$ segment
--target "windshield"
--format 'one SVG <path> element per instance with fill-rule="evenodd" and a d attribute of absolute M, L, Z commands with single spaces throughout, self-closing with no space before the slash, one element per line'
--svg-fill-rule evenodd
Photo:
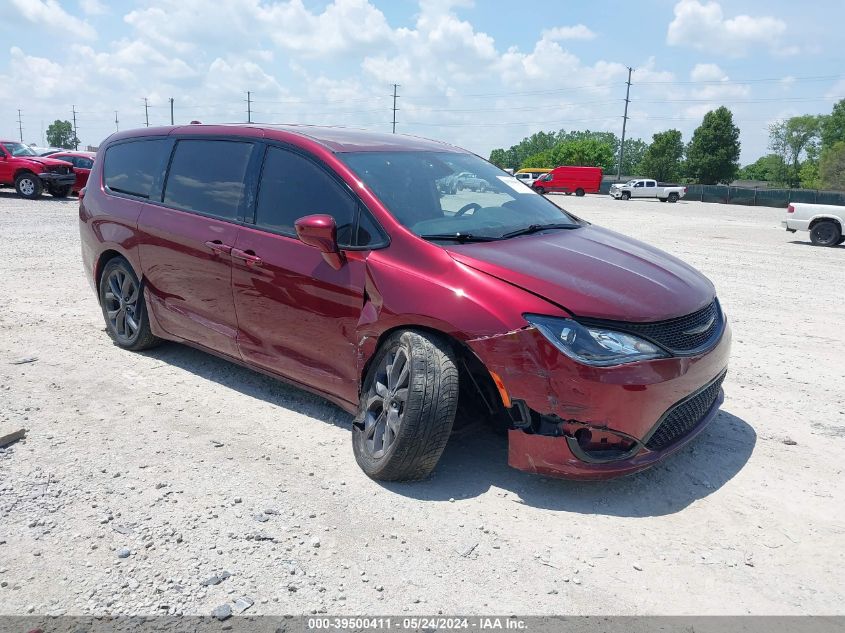
<path fill-rule="evenodd" d="M 39 156 L 30 147 L 22 143 L 8 142 L 3 143 L 3 144 L 7 151 L 13 156 Z"/>
<path fill-rule="evenodd" d="M 502 239 L 505 235 L 533 226 L 551 224 L 567 228 L 580 226 L 577 220 L 512 176 L 473 154 L 446 152 L 353 152 L 338 155 L 376 195 L 400 223 L 418 235 L 444 239 L 449 235 L 474 236 L 480 238 Z"/>

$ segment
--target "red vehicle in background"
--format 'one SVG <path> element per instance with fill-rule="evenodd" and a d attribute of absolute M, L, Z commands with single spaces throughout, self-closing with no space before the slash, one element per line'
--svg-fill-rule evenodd
<path fill-rule="evenodd" d="M 96 153 L 92 152 L 80 151 L 62 151 L 50 155 L 51 158 L 70 163 L 76 176 L 76 180 L 72 187 L 72 192 L 77 193 L 86 186 Z"/>
<path fill-rule="evenodd" d="M 598 193 L 603 175 L 603 170 L 599 167 L 567 166 L 558 166 L 534 182 L 532 186 L 539 194 L 558 192 L 568 194 L 574 193 L 578 196 L 582 196 L 586 193 Z"/>

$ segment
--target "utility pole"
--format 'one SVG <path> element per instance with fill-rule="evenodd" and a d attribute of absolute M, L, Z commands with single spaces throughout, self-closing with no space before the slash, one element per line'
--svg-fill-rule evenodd
<path fill-rule="evenodd" d="M 146 127 L 149 127 L 148 104 L 148 98 L 144 96 L 145 117 Z"/>
<path fill-rule="evenodd" d="M 18 120 L 19 126 L 20 142 L 23 143 L 22 121 L 21 110 L 22 109 L 18 109 Z"/>
<path fill-rule="evenodd" d="M 118 115 L 118 111 L 114 111 L 115 115 L 115 122 L 116 132 L 119 131 L 119 124 Z"/>
<path fill-rule="evenodd" d="M 393 91 L 393 107 L 392 109 L 393 113 L 392 126 L 392 131 L 395 135 L 396 131 L 396 113 L 398 109 L 396 106 L 396 101 L 398 97 L 397 90 L 399 85 L 395 83 L 393 85 L 394 90 Z"/>
<path fill-rule="evenodd" d="M 251 124 L 251 92 L 247 90 L 247 122 Z"/>
<path fill-rule="evenodd" d="M 628 78 L 627 82 L 625 103 L 623 119 L 623 124 L 619 155 L 617 174 L 617 181 L 621 180 L 622 163 L 624 155 L 624 146 L 626 131 L 628 105 L 630 101 L 629 97 L 631 84 L 631 77 L 633 69 L 632 67 L 628 67 Z"/>
<path fill-rule="evenodd" d="M 73 124 L 74 142 L 74 149 L 78 151 L 78 142 L 77 127 L 76 116 L 75 105 L 72 105 Z"/>
<path fill-rule="evenodd" d="M 170 111 L 171 125 L 174 125 L 174 98 L 171 97 L 169 100 L 170 102 Z"/>

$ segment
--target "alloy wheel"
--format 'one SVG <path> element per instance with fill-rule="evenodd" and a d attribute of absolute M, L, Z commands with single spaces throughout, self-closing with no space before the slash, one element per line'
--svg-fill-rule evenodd
<path fill-rule="evenodd" d="M 410 361 L 406 349 L 400 346 L 387 354 L 384 364 L 375 377 L 367 398 L 363 432 L 367 452 L 374 458 L 382 458 L 397 438 L 401 426 L 407 400 L 410 380 Z"/>
<path fill-rule="evenodd" d="M 104 296 L 108 322 L 115 335 L 122 340 L 128 342 L 135 336 L 139 329 L 139 318 L 138 309 L 140 294 L 137 282 L 123 270 L 116 269 L 111 272 L 107 280 L 107 288 Z"/>
<path fill-rule="evenodd" d="M 30 196 L 34 194 L 36 188 L 35 184 L 33 180 L 29 178 L 24 178 L 19 181 L 19 187 L 22 194 L 26 196 Z"/>

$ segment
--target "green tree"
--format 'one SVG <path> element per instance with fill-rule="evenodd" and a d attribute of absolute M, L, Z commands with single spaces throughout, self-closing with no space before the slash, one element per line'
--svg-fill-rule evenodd
<path fill-rule="evenodd" d="M 507 154 L 506 150 L 502 149 L 495 149 L 491 151 L 489 161 L 498 167 L 502 168 L 511 167 L 507 163 Z"/>
<path fill-rule="evenodd" d="M 684 150 L 681 131 L 674 129 L 654 134 L 652 142 L 646 151 L 640 166 L 640 170 L 644 176 L 656 179 L 660 181 L 670 181 L 679 179 L 681 175 L 681 167 Z"/>
<path fill-rule="evenodd" d="M 819 173 L 819 161 L 815 160 L 808 160 L 803 162 L 799 170 L 799 181 L 801 188 L 810 189 L 817 189 L 821 187 L 821 183 Z"/>
<path fill-rule="evenodd" d="M 784 180 L 791 186 L 799 186 L 800 157 L 805 154 L 811 161 L 816 157 L 820 123 L 820 117 L 812 115 L 795 116 L 769 125 L 769 148 L 782 157 L 784 162 L 788 167 Z"/>
<path fill-rule="evenodd" d="M 46 131 L 46 139 L 49 146 L 67 149 L 74 149 L 78 148 L 79 140 L 74 133 L 72 125 L 69 121 L 54 120 L 54 123 L 50 124 Z"/>
<path fill-rule="evenodd" d="M 546 168 L 555 166 L 553 163 L 551 156 L 551 151 L 549 150 L 532 155 L 524 160 L 521 165 L 522 168 Z"/>
<path fill-rule="evenodd" d="M 734 123 L 731 111 L 723 106 L 705 114 L 702 123 L 694 132 L 687 149 L 687 174 L 703 184 L 728 183 L 733 179 L 739 167 L 738 162 L 740 152 L 739 129 Z"/>
<path fill-rule="evenodd" d="M 829 147 L 825 148 L 822 152 L 819 164 L 819 178 L 821 187 L 825 189 L 829 189 L 845 191 L 845 141 L 840 141 Z"/>
<path fill-rule="evenodd" d="M 648 148 L 648 144 L 641 139 L 635 138 L 629 138 L 625 140 L 625 144 L 622 162 L 622 168 L 621 173 L 624 175 L 635 175 L 642 170 L 641 164 Z M 614 151 L 617 158 L 612 168 L 614 174 L 616 173 L 618 160 L 618 142 Z"/>
<path fill-rule="evenodd" d="M 606 171 L 611 170 L 615 162 L 615 157 L 611 144 L 593 139 L 586 138 L 579 140 L 571 140 L 560 143 L 551 150 L 550 157 L 554 166 L 564 165 L 581 166 L 594 166 L 601 167 Z"/>
<path fill-rule="evenodd" d="M 841 141 L 845 141 L 845 98 L 834 104 L 831 114 L 822 118 L 820 129 L 821 144 L 823 148 L 828 148 Z"/>
<path fill-rule="evenodd" d="M 761 157 L 753 163 L 746 166 L 739 170 L 738 177 L 742 179 L 764 181 L 774 184 L 784 185 L 786 184 L 782 179 L 787 169 L 787 167 L 782 157 L 777 154 L 772 153 Z"/>

